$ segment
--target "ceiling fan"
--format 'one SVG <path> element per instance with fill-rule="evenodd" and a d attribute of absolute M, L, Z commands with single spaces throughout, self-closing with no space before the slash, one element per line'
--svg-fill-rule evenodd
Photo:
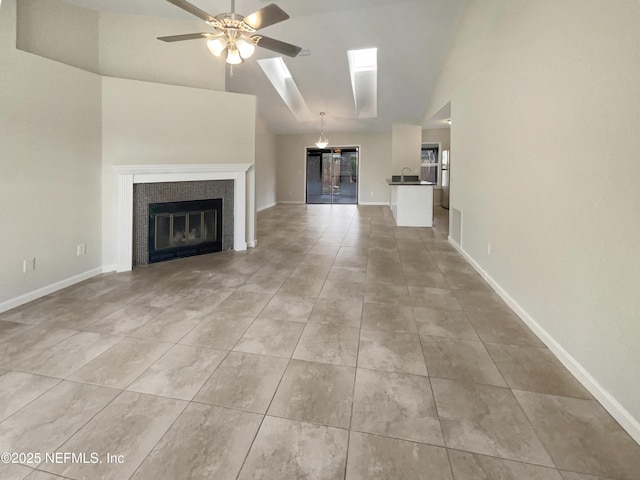
<path fill-rule="evenodd" d="M 216 29 L 215 33 L 208 32 L 158 37 L 161 41 L 170 42 L 206 38 L 208 48 L 215 56 L 219 56 L 226 51 L 226 62 L 232 65 L 241 63 L 253 54 L 256 45 L 281 54 L 294 57 L 300 53 L 301 47 L 258 34 L 256 31 L 288 19 L 289 15 L 276 5 L 271 4 L 245 17 L 235 13 L 235 0 L 231 0 L 231 12 L 213 16 L 185 0 L 167 0 L 167 1 L 205 21 L 208 25 Z"/>

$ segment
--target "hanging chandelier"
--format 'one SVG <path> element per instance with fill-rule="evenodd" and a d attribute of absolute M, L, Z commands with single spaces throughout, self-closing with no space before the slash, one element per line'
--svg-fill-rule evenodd
<path fill-rule="evenodd" d="M 328 145 L 329 141 L 325 135 L 324 132 L 324 118 L 325 112 L 320 112 L 321 118 L 321 133 L 319 138 L 316 144 L 317 147 L 322 149 L 326 147 Z"/>

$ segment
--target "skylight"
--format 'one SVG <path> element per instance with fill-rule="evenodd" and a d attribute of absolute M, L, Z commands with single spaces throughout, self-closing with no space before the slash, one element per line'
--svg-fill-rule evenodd
<path fill-rule="evenodd" d="M 258 63 L 271 83 L 298 121 L 308 120 L 311 115 L 311 113 L 294 80 L 284 61 L 281 57 L 265 59 L 258 59 Z"/>
<path fill-rule="evenodd" d="M 372 118 L 377 117 L 377 48 L 367 48 L 369 49 L 348 50 L 347 53 L 355 105 L 358 118 Z"/>

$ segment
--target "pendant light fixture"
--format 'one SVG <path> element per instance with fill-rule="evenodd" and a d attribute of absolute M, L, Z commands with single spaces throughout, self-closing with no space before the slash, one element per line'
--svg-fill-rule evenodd
<path fill-rule="evenodd" d="M 325 112 L 320 112 L 321 118 L 321 133 L 319 138 L 316 144 L 317 147 L 323 149 L 328 145 L 329 141 L 324 134 L 324 118 Z"/>

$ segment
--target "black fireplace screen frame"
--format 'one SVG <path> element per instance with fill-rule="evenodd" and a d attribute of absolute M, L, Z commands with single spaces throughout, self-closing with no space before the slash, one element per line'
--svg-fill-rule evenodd
<path fill-rule="evenodd" d="M 223 198 L 216 199 L 197 200 L 173 202 L 155 203 L 149 204 L 149 213 L 148 248 L 149 254 L 148 263 L 154 263 L 179 258 L 192 256 L 222 251 L 223 232 L 222 228 L 223 208 Z M 211 210 L 216 211 L 216 239 L 213 241 L 204 242 L 160 249 L 156 249 L 156 219 L 157 215 L 174 214 L 206 211 Z"/>

